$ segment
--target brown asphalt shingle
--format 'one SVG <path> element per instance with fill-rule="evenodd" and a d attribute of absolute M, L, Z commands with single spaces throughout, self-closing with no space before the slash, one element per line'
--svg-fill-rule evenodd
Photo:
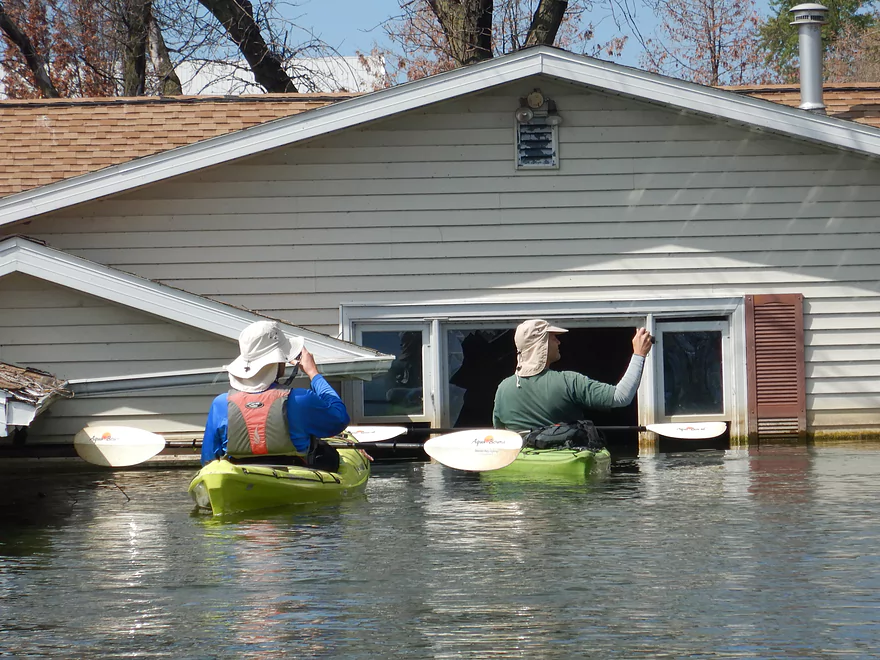
<path fill-rule="evenodd" d="M 322 107 L 334 102 L 350 98 L 357 94 L 256 94 L 231 97 L 202 96 L 31 100 L 0 100 L 0 197 L 6 196 L 72 177 L 276 119 Z"/>
<path fill-rule="evenodd" d="M 880 83 L 868 83 L 824 84 L 823 95 L 827 116 L 854 121 L 875 127 L 880 128 Z M 758 85 L 756 86 L 728 86 L 719 88 L 797 108 L 801 104 L 799 85 Z"/>

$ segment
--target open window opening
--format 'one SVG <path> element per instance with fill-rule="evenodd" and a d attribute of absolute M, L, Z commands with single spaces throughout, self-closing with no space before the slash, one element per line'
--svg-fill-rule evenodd
<path fill-rule="evenodd" d="M 477 329 L 455 328 L 446 331 L 449 383 L 449 418 L 454 428 L 466 428 L 491 426 L 495 392 L 499 383 L 514 372 L 516 365 L 516 350 L 514 344 L 514 328 L 496 329 Z M 569 328 L 569 332 L 561 336 L 561 359 L 550 368 L 559 370 L 573 370 L 603 382 L 616 383 L 626 370 L 632 353 L 632 337 L 636 328 L 632 327 Z M 589 417 L 598 426 L 638 426 L 638 403 L 636 398 L 629 406 L 608 411 L 591 411 Z M 638 431 L 610 431 L 605 435 L 609 448 L 615 455 L 638 456 Z"/>

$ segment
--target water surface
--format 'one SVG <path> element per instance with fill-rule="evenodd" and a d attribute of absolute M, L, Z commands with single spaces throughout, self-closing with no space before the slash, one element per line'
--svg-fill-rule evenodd
<path fill-rule="evenodd" d="M 222 520 L 194 514 L 186 489 L 192 469 L 67 473 L 0 474 L 4 492 L 0 509 L 0 655 L 13 657 L 326 658 L 720 658 L 880 658 L 880 447 L 868 444 L 819 448 L 789 447 L 684 453 L 615 461 L 609 474 L 582 481 L 543 483 L 456 472 L 436 464 L 406 463 L 376 466 L 365 497 L 338 505 L 287 509 Z"/>

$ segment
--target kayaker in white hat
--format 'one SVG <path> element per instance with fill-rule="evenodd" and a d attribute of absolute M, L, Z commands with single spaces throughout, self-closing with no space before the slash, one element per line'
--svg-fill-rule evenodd
<path fill-rule="evenodd" d="M 493 414 L 493 425 L 497 428 L 524 431 L 562 423 L 573 423 L 586 418 L 588 410 L 602 410 L 629 405 L 635 396 L 641 377 L 645 359 L 652 347 L 653 338 L 645 328 L 638 328 L 632 341 L 633 354 L 626 372 L 616 386 L 600 382 L 573 371 L 550 370 L 549 366 L 560 359 L 560 334 L 567 333 L 566 329 L 552 325 L 544 319 L 529 319 L 516 328 L 514 339 L 517 351 L 517 365 L 515 374 L 502 381 L 497 388 Z"/>
<path fill-rule="evenodd" d="M 305 348 L 302 337 L 287 337 L 276 321 L 257 321 L 244 329 L 239 336 L 240 354 L 227 368 L 231 389 L 215 398 L 209 411 L 202 447 L 201 464 L 226 456 L 236 458 L 285 455 L 297 457 L 298 462 L 333 471 L 338 467 L 338 452 L 325 443 L 319 443 L 314 439 L 335 436 L 349 425 L 349 415 L 340 397 L 319 372 L 312 354 Z M 275 382 L 284 374 L 287 363 L 302 370 L 311 380 L 310 388 L 285 388 Z"/>

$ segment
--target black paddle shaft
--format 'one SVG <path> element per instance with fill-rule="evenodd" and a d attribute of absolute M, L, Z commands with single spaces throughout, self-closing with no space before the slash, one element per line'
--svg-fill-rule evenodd
<path fill-rule="evenodd" d="M 413 428 L 408 431 L 408 434 L 442 434 L 463 431 L 478 431 L 489 430 L 484 428 Z M 596 429 L 603 431 L 637 431 L 641 432 L 649 430 L 644 426 L 597 426 Z"/>
<path fill-rule="evenodd" d="M 424 442 L 405 442 L 383 441 L 368 443 L 357 443 L 335 442 L 330 441 L 330 445 L 338 449 L 353 448 L 368 450 L 372 448 L 386 449 L 417 450 L 424 448 Z"/>

